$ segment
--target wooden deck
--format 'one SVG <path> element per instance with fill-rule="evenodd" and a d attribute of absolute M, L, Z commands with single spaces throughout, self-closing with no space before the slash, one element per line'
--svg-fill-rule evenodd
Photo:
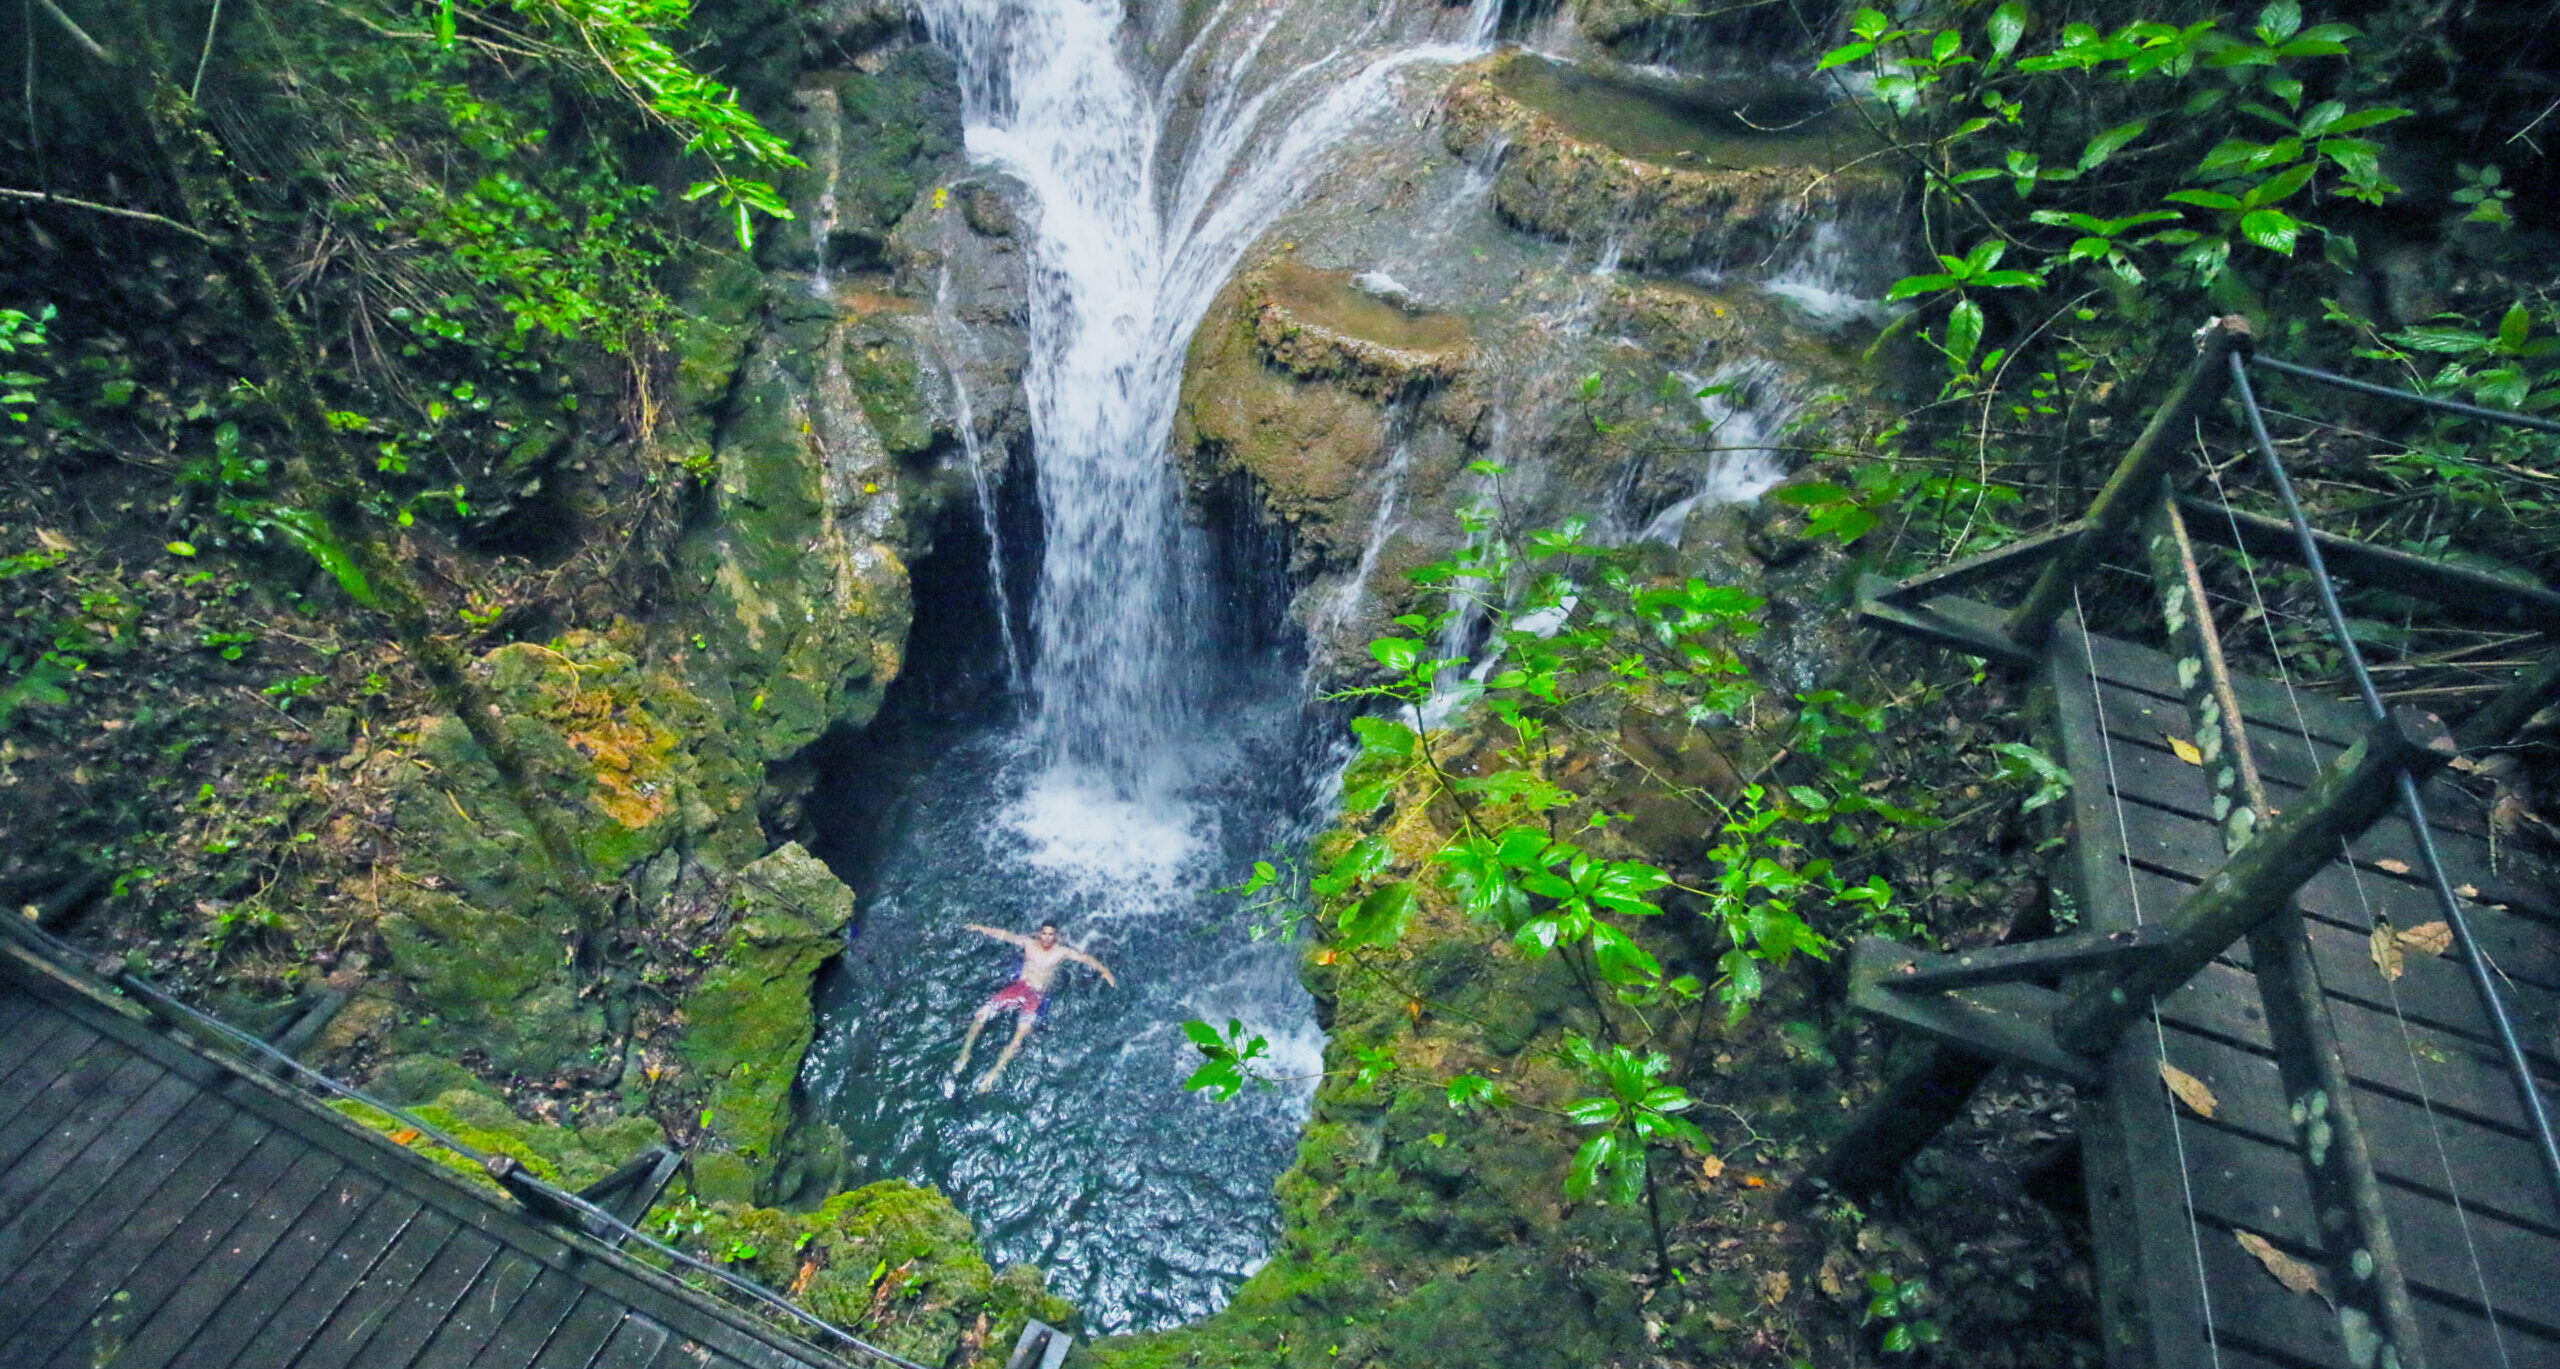
<path fill-rule="evenodd" d="M 2379 824 L 2301 890 L 2315 964 L 2346 1063 L 2433 1369 L 2560 1366 L 2560 1213 L 2524 1129 L 2522 1110 L 2463 966 L 2452 958 L 2409 954 L 2399 980 L 2384 979 L 2367 940 L 2377 914 L 2403 930 L 2439 920 L 2404 819 Z M 2320 1262 L 2308 1185 L 2244 942 L 2160 1004 L 2157 1017 L 2128 1031 L 2105 1062 L 2083 1132 L 2105 1333 L 2116 1364 L 2264 1369 L 2352 1369 L 2338 1319 L 2319 1295 L 2289 1292 L 2236 1238 L 2250 1232 L 2315 1265 Z M 2083 631 L 2066 617 L 2045 656 L 2075 805 L 2072 879 L 2084 929 L 2116 931 L 2160 924 L 2225 859 L 2207 774 L 2171 748 L 2196 736 L 2167 656 Z M 2560 932 L 2537 876 L 2491 843 L 2477 803 L 2440 783 L 2430 790 L 2437 837 L 2453 879 L 2481 891 L 2468 915 L 2508 986 L 2510 1006 L 2549 1096 L 2560 1091 Z M 2277 808 L 2366 729 L 2353 705 L 2290 694 L 2268 681 L 2236 680 L 2253 749 Z M 2219 1102 L 2209 1120 L 2173 1102 L 2159 1072 L 2163 1060 L 2207 1083 Z"/>
<path fill-rule="evenodd" d="M 839 1362 L 780 1335 L 600 1244 L 533 1222 L 505 1201 L 463 1184 L 429 1162 L 225 1060 L 177 1043 L 12 946 L 0 945 L 0 1345 L 0 1369 L 190 1366 L 196 1369 L 452 1369 L 461 1365 L 502 1369 L 840 1369 Z"/>

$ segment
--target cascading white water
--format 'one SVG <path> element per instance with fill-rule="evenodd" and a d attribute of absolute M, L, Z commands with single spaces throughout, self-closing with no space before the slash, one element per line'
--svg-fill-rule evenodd
<path fill-rule="evenodd" d="M 969 154 L 1020 179 L 1038 203 L 1026 389 L 1038 466 L 1046 545 L 1033 615 L 1037 653 L 1032 675 L 1042 743 L 1055 775 L 1098 798 L 1161 800 L 1182 777 L 1175 741 L 1190 731 L 1196 673 L 1185 658 L 1177 488 L 1166 450 L 1188 337 L 1248 243 L 1303 191 L 1321 153 L 1389 103 L 1393 74 L 1417 62 L 1457 60 L 1481 49 L 1500 6 L 1479 0 L 1461 43 L 1394 44 L 1386 5 L 1309 57 L 1288 27 L 1289 8 L 1231 4 L 1215 11 L 1159 82 L 1132 70 L 1120 5 L 1109 0 L 923 0 L 928 28 L 960 58 Z M 1206 99 L 1195 111 L 1178 98 L 1187 89 Z"/>

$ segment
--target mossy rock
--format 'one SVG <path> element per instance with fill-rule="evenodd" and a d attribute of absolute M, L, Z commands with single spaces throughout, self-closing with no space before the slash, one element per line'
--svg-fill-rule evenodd
<path fill-rule="evenodd" d="M 838 952 L 853 912 L 853 893 L 823 865 L 794 842 L 740 870 L 729 894 L 734 924 L 709 971 L 682 1004 L 686 1028 L 675 1049 L 691 1076 L 708 1082 L 709 1135 L 718 1146 L 736 1155 L 758 1186 L 768 1174 L 791 1116 L 791 1088 L 816 1027 L 811 988 L 820 964 Z M 737 1176 L 724 1172 L 723 1193 L 735 1194 Z"/>
<path fill-rule="evenodd" d="M 664 1131 L 646 1116 L 622 1116 L 578 1127 L 545 1124 L 520 1117 L 483 1085 L 448 1063 L 425 1057 L 409 1057 L 392 1063 L 375 1079 L 376 1092 L 395 1096 L 428 1079 L 440 1079 L 446 1086 L 427 1097 L 386 1096 L 422 1122 L 485 1154 L 509 1156 L 541 1179 L 574 1191 L 603 1179 L 650 1147 L 665 1144 Z M 492 1191 L 503 1191 L 479 1165 L 429 1140 L 410 1127 L 371 1108 L 350 1101 L 331 1104 L 344 1116 L 410 1147 Z"/>
<path fill-rule="evenodd" d="M 900 1181 L 884 1181 L 835 1196 L 812 1212 L 792 1213 L 725 1202 L 670 1207 L 653 1214 L 654 1229 L 673 1229 L 685 1244 L 773 1287 L 797 1289 L 797 1298 L 809 1311 L 883 1348 L 924 1364 L 960 1366 L 1001 1362 L 1028 1317 L 1072 1329 L 1079 1321 L 1073 1305 L 1048 1293 L 1042 1272 L 1024 1264 L 993 1272 L 979 1248 L 973 1226 L 939 1192 Z"/>
<path fill-rule="evenodd" d="M 378 927 L 412 1012 L 387 1033 L 395 1049 L 452 1056 L 477 1054 L 495 1074 L 548 1078 L 592 1063 L 589 1053 L 603 1042 L 603 1018 L 597 1007 L 581 1001 L 564 967 L 564 949 L 575 923 L 564 915 L 546 918 L 472 904 L 449 893 L 403 887 L 383 893 L 386 915 Z"/>
<path fill-rule="evenodd" d="M 1384 407 L 1352 387 L 1298 374 L 1274 363 L 1261 338 L 1249 283 L 1231 282 L 1212 306 L 1189 349 L 1173 441 L 1195 480 L 1208 483 L 1239 469 L 1259 484 L 1268 512 L 1288 522 L 1311 550 L 1328 560 L 1356 560 L 1368 510 L 1362 497 L 1384 459 L 1388 428 Z"/>
<path fill-rule="evenodd" d="M 1453 83 L 1445 105 L 1444 140 L 1451 151 L 1465 158 L 1497 145 L 1506 147 L 1493 192 L 1496 208 L 1509 222 L 1547 237 L 1618 245 L 1624 263 L 1673 269 L 1715 259 L 1764 255 L 1799 224 L 1849 213 L 1859 205 L 1888 203 L 1901 192 L 1894 178 L 1857 158 L 1868 148 L 1839 136 L 1738 136 L 1706 109 L 1692 109 L 1633 78 L 1565 68 L 1529 53 L 1486 58 Z"/>

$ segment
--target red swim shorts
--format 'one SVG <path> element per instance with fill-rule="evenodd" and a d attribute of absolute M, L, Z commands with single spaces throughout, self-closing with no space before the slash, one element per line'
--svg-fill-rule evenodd
<path fill-rule="evenodd" d="M 1043 1007 L 1044 999 L 1042 993 L 1020 980 L 1015 980 L 996 993 L 985 1006 L 992 1010 L 1011 1009 L 1019 1015 L 1037 1015 Z"/>

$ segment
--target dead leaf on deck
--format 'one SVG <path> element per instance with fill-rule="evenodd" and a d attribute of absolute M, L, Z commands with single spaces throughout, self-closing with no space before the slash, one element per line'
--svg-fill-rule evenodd
<path fill-rule="evenodd" d="M 1718 1179 L 1724 1171 L 1725 1163 L 1720 1157 L 1709 1155 L 1701 1158 L 1700 1167 L 1705 1179 L 1711 1181 Z"/>
<path fill-rule="evenodd" d="M 2287 1289 L 2298 1294 L 2314 1294 L 2324 1299 L 2328 1297 L 2320 1271 L 2314 1266 L 2279 1250 L 2262 1237 L 2250 1232 L 2235 1230 L 2234 1234 L 2241 1247 L 2254 1257 Z"/>
<path fill-rule="evenodd" d="M 1768 1180 L 1761 1175 L 1746 1175 L 1742 1182 L 1746 1187 L 1756 1189 L 1768 1187 Z"/>
<path fill-rule="evenodd" d="M 2170 748 L 2179 760 L 2191 765 L 2201 766 L 2204 762 L 2202 751 L 2192 742 L 2173 735 L 2163 734 Z"/>
<path fill-rule="evenodd" d="M 2452 933 L 2448 923 L 2439 920 L 2422 924 L 2399 932 L 2395 938 L 2402 951 L 2441 957 L 2452 947 Z"/>
<path fill-rule="evenodd" d="M 2370 959 L 2386 981 L 2395 981 L 2406 972 L 2402 950 L 2394 929 L 2387 920 L 2378 919 L 2368 938 Z"/>
<path fill-rule="evenodd" d="M 2158 1063 L 2159 1073 L 2173 1095 L 2199 1116 L 2208 1119 L 2213 1117 L 2218 1106 L 2218 1099 L 2203 1081 L 2164 1060 Z"/>
<path fill-rule="evenodd" d="M 422 1134 L 417 1128 L 401 1127 L 390 1133 L 390 1138 L 397 1144 L 404 1146 L 414 1143 Z"/>
<path fill-rule="evenodd" d="M 2380 869 L 2394 874 L 2405 875 L 2411 873 L 2411 868 L 2406 862 L 2395 859 L 2386 858 L 2375 861 L 2375 865 Z"/>

